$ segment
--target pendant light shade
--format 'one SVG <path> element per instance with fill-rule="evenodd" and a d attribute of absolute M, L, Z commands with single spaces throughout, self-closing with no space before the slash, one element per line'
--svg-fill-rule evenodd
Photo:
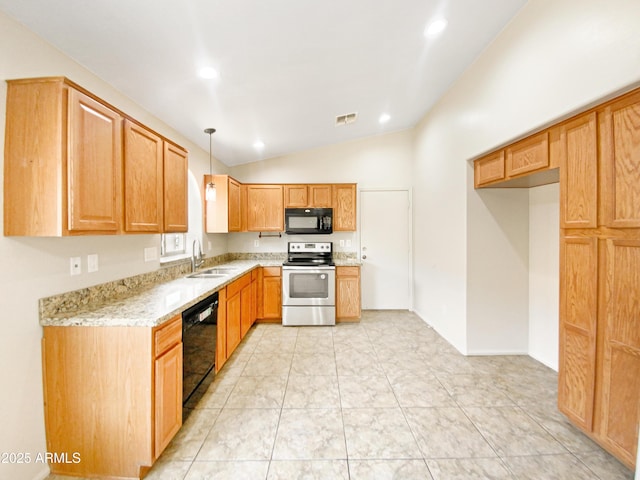
<path fill-rule="evenodd" d="M 210 181 L 207 183 L 205 191 L 205 197 L 207 201 L 216 201 L 216 187 L 213 179 L 212 166 L 212 134 L 216 131 L 215 128 L 208 128 L 203 131 L 210 135 L 209 150 L 210 176 Z"/>

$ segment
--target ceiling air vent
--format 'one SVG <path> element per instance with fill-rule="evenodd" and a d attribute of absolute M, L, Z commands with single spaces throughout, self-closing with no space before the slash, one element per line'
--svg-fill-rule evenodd
<path fill-rule="evenodd" d="M 356 121 L 357 113 L 351 113 L 342 115 L 336 117 L 336 121 L 335 125 L 340 126 L 350 124 L 355 122 Z"/>

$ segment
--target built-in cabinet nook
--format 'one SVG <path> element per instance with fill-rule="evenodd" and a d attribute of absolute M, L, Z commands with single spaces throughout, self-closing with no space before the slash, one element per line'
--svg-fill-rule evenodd
<path fill-rule="evenodd" d="M 640 412 L 640 90 L 635 90 L 565 121 L 514 145 L 475 160 L 475 184 L 477 188 L 532 185 L 548 183 L 550 170 L 558 168 L 560 185 L 560 343 L 558 404 L 561 411 L 579 428 L 630 467 L 636 464 Z"/>
<path fill-rule="evenodd" d="M 29 236 L 55 236 L 101 234 L 187 232 L 187 151 L 156 133 L 66 78 L 53 77 L 8 81 L 4 168 L 4 235 Z"/>

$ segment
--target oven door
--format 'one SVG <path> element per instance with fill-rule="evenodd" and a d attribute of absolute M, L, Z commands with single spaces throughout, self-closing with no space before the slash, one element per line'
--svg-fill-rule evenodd
<path fill-rule="evenodd" d="M 282 271 L 283 273 L 283 306 L 335 306 L 335 267 L 284 266 Z"/>

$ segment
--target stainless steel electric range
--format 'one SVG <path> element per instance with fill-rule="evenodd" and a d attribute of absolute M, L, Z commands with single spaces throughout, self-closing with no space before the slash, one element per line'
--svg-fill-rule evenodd
<path fill-rule="evenodd" d="M 302 326 L 335 325 L 335 265 L 333 261 L 333 247 L 332 242 L 288 242 L 288 260 L 283 264 L 282 295 L 283 304 L 282 311 L 282 325 L 287 326 Z"/>

